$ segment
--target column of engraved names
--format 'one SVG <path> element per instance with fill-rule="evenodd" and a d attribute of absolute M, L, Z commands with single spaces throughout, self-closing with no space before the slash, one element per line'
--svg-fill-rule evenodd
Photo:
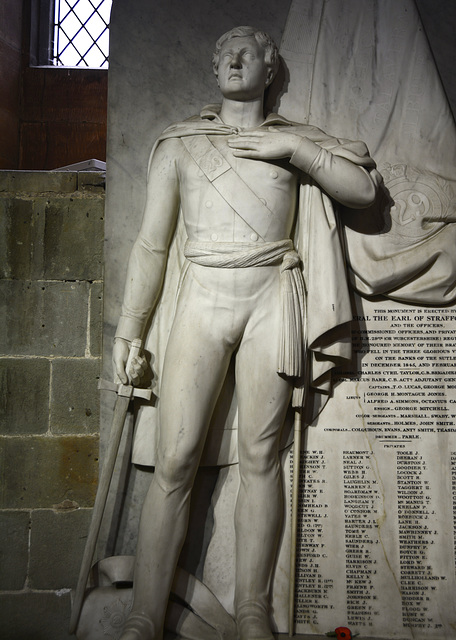
<path fill-rule="evenodd" d="M 428 604 L 431 594 L 435 589 L 435 580 L 440 579 L 433 575 L 432 567 L 428 562 L 428 554 L 430 545 L 434 544 L 437 533 L 431 529 L 431 523 L 429 506 L 431 502 L 429 481 L 424 478 L 427 467 L 424 457 L 417 452 L 397 452 L 397 478 L 400 572 L 400 579 L 402 598 L 403 627 L 428 629 L 433 621 L 428 616 Z"/>
<path fill-rule="evenodd" d="M 328 505 L 326 501 L 327 484 L 325 479 L 326 471 L 326 461 L 323 451 L 306 451 L 301 454 L 300 485 L 300 499 L 298 511 L 297 561 L 296 584 L 296 623 L 318 625 L 318 611 L 331 608 L 328 591 L 333 588 L 333 578 L 323 576 L 321 563 L 327 557 L 325 544 L 323 540 L 323 528 L 324 520 L 328 518 Z"/>
<path fill-rule="evenodd" d="M 373 549 L 378 542 L 376 517 L 379 492 L 376 480 L 371 477 L 371 453 L 367 451 L 345 451 L 343 456 L 344 500 L 345 530 L 346 565 L 347 613 L 347 624 L 354 626 L 373 626 L 373 615 L 380 615 L 374 587 L 373 578 L 376 573 L 377 560 Z"/>

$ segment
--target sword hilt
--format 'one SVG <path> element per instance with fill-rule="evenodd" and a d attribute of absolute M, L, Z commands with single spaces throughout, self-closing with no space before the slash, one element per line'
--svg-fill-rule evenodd
<path fill-rule="evenodd" d="M 130 349 L 125 369 L 126 374 L 128 378 L 129 384 L 132 385 L 130 371 L 133 359 L 139 355 L 142 348 L 142 340 L 136 337 L 131 343 Z"/>
<path fill-rule="evenodd" d="M 105 379 L 100 379 L 98 385 L 98 390 L 105 390 L 112 391 L 116 393 L 120 396 L 135 397 L 142 398 L 148 400 L 150 400 L 152 396 L 152 389 L 145 389 L 134 387 L 131 385 L 124 385 L 121 383 L 117 384 Z"/>
<path fill-rule="evenodd" d="M 142 340 L 138 338 L 132 341 L 125 369 L 129 384 L 125 385 L 122 383 L 115 383 L 102 379 L 99 380 L 98 389 L 103 390 L 107 390 L 115 392 L 120 396 L 129 397 L 139 397 L 145 399 L 150 400 L 152 393 L 152 389 L 141 389 L 133 386 L 131 379 L 131 375 L 129 374 L 133 359 L 140 354 L 142 347 Z"/>

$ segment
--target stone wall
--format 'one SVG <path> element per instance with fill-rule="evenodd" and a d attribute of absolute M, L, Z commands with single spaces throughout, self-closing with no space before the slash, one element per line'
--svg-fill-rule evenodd
<path fill-rule="evenodd" d="M 9 639 L 62 640 L 67 637 L 70 611 L 70 589 L 75 587 L 96 490 L 98 470 L 99 398 L 97 383 L 101 362 L 101 336 L 104 212 L 104 175 L 99 173 L 2 172 L 0 176 L 0 261 L 2 268 L 0 287 L 1 312 L 0 359 L 1 392 L 0 400 L 0 625 L 2 636 Z"/>

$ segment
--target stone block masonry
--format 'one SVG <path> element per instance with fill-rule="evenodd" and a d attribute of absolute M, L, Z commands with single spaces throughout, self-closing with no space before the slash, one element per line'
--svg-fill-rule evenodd
<path fill-rule="evenodd" d="M 96 172 L 34 172 L 0 171 L 0 382 L 0 625 L 2 637 L 12 640 L 39 638 L 62 640 L 69 637 L 70 591 L 76 584 L 97 486 L 99 442 L 99 394 L 97 387 L 101 364 L 104 210 L 104 174 Z"/>

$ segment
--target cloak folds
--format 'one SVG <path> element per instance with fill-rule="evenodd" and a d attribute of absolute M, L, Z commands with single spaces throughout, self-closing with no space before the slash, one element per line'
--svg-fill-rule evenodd
<path fill-rule="evenodd" d="M 351 358 L 350 324 L 352 316 L 344 257 L 340 239 L 338 224 L 331 200 L 308 175 L 303 174 L 299 190 L 299 202 L 293 241 L 300 258 L 306 290 L 307 337 L 309 384 L 313 397 L 309 404 L 317 407 L 325 402 L 331 389 L 331 370 Z M 177 295 L 188 264 L 184 256 L 184 246 L 187 238 L 181 214 L 169 252 L 167 267 L 160 301 L 151 323 L 145 347 L 152 355 L 155 401 L 154 406 L 141 406 L 138 412 L 132 458 L 134 463 L 142 465 L 154 465 L 158 425 L 159 388 L 166 346 L 175 310 Z M 237 462 L 237 416 L 235 386 L 230 370 L 214 413 L 202 459 L 202 465 L 223 465 Z M 270 114 L 260 128 L 281 127 L 309 139 L 334 154 L 347 159 L 371 172 L 373 180 L 378 182 L 380 178 L 364 143 L 337 139 L 312 126 L 293 123 L 276 114 Z M 210 104 L 200 114 L 166 129 L 152 150 L 151 157 L 160 142 L 169 138 L 181 138 L 198 135 L 230 135 L 237 133 L 236 129 L 223 123 L 218 116 L 219 106 Z M 284 437 L 289 436 L 284 428 Z"/>

